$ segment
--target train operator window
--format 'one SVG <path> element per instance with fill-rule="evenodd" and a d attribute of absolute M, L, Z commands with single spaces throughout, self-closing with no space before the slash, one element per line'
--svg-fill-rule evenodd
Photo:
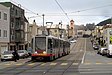
<path fill-rule="evenodd" d="M 48 49 L 51 49 L 52 47 L 52 39 L 48 39 Z"/>

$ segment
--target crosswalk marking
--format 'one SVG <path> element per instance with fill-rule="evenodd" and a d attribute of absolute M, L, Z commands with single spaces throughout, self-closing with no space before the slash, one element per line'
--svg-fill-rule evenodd
<path fill-rule="evenodd" d="M 96 64 L 99 65 L 104 63 L 97 62 Z"/>
<path fill-rule="evenodd" d="M 8 66 L 12 64 L 4 64 Z"/>
<path fill-rule="evenodd" d="M 95 63 L 91 62 L 86 62 L 82 64 L 85 65 L 105 65 L 103 64 L 108 65 L 112 65 L 112 62 L 93 62 Z M 25 64 L 23 63 L 2 63 L 2 65 L 7 66 L 13 66 L 14 65 L 19 66 Z M 46 66 L 44 65 L 54 66 L 58 64 L 57 62 L 52 62 L 50 63 L 41 63 L 43 64 L 39 63 L 42 64 L 39 66 Z M 29 63 L 25 65 L 32 66 L 38 64 L 36 63 Z M 64 66 L 69 65 L 69 63 L 61 63 L 58 65 Z M 73 65 L 76 66 L 74 65 L 78 65 L 80 64 L 75 62 L 71 64 Z M 0 65 L 1 65 L 1 64 L 0 63 Z"/>
<path fill-rule="evenodd" d="M 27 64 L 30 66 L 34 65 L 36 63 L 30 63 L 32 64 Z"/>
<path fill-rule="evenodd" d="M 23 64 L 21 63 L 17 63 L 19 64 L 14 64 L 18 66 L 21 65 Z"/>
<path fill-rule="evenodd" d="M 43 66 L 47 63 L 43 63 L 43 64 L 40 65 Z"/>
<path fill-rule="evenodd" d="M 78 63 L 74 63 L 71 65 L 78 65 Z"/>
<path fill-rule="evenodd" d="M 52 63 L 49 65 L 56 65 L 58 63 Z"/>
<path fill-rule="evenodd" d="M 112 62 L 110 63 L 106 63 L 108 64 L 112 64 Z"/>
<path fill-rule="evenodd" d="M 90 65 L 92 63 L 87 62 L 89 63 L 84 63 L 84 65 Z"/>
<path fill-rule="evenodd" d="M 69 64 L 67 63 L 62 63 L 61 65 L 63 66 Z"/>

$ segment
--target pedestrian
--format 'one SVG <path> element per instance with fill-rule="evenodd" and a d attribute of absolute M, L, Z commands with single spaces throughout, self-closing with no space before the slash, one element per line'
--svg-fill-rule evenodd
<path fill-rule="evenodd" d="M 17 50 L 13 50 L 15 51 L 11 54 L 13 54 L 13 58 L 16 63 L 18 59 L 19 61 L 19 56 L 17 52 Z"/>

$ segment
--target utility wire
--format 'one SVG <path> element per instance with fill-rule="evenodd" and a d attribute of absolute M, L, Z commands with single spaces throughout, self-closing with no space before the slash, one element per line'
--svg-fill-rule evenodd
<path fill-rule="evenodd" d="M 90 15 L 68 15 L 71 16 L 108 16 L 112 15 L 112 14 L 100 15 L 88 14 Z M 45 15 L 48 16 L 64 16 L 66 15 L 61 15 L 55 14 L 57 15 Z"/>
<path fill-rule="evenodd" d="M 57 0 L 55 0 L 55 1 L 60 8 L 66 16 L 68 19 L 69 20 L 70 20 L 67 14 L 61 6 Z"/>
<path fill-rule="evenodd" d="M 20 6 L 22 7 L 28 11 L 36 15 L 38 15 L 38 14 L 32 11 L 21 5 Z M 18 5 L 19 5 L 18 3 L 12 0 L 11 0 L 12 2 Z"/>
<path fill-rule="evenodd" d="M 106 5 L 97 7 L 89 8 L 81 10 L 75 11 L 76 12 L 72 12 L 70 13 L 74 13 L 81 12 L 91 10 L 102 8 L 110 6 L 112 6 L 112 4 L 108 4 L 110 5 Z"/>

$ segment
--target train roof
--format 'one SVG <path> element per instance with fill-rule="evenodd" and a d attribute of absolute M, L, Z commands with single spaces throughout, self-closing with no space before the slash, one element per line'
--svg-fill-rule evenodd
<path fill-rule="evenodd" d="M 34 36 L 37 37 L 46 37 L 50 38 L 59 39 L 65 41 L 69 41 L 61 38 L 60 38 L 50 35 L 49 36 L 41 35 L 39 36 Z"/>

